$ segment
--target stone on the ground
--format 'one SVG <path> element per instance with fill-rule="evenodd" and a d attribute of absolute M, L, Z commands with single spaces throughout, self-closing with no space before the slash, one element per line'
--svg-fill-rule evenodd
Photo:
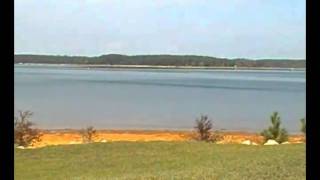
<path fill-rule="evenodd" d="M 247 145 L 251 145 L 252 142 L 250 140 L 246 140 L 241 143 L 242 144 Z"/>
<path fill-rule="evenodd" d="M 250 140 L 246 140 L 244 141 L 240 144 L 249 145 L 259 145 L 257 143 L 253 142 Z"/>
<path fill-rule="evenodd" d="M 104 139 L 100 141 L 104 143 L 108 141 Z"/>
<path fill-rule="evenodd" d="M 290 142 L 286 141 L 282 143 L 280 144 L 290 144 Z"/>
<path fill-rule="evenodd" d="M 278 145 L 279 143 L 277 141 L 269 139 L 264 145 Z"/>
<path fill-rule="evenodd" d="M 18 146 L 15 148 L 21 149 L 25 149 L 25 147 L 23 146 Z"/>

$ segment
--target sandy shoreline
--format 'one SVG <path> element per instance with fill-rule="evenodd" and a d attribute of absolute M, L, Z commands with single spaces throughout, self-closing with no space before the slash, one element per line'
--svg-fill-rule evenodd
<path fill-rule="evenodd" d="M 188 141 L 193 140 L 195 133 L 194 131 L 182 131 L 160 130 L 98 130 L 97 135 L 94 139 L 95 142 L 102 142 L 125 141 L 129 141 L 133 142 L 138 141 Z M 82 138 L 81 134 L 79 130 L 41 130 L 41 141 L 34 144 L 31 148 L 36 148 L 48 146 L 53 145 L 78 144 L 82 144 Z M 220 133 L 223 137 L 222 141 L 218 141 L 219 144 L 239 144 L 246 140 L 250 140 L 259 144 L 263 143 L 263 137 L 257 133 L 243 132 L 222 132 Z M 304 136 L 298 134 L 289 136 L 289 143 L 302 143 L 304 139 Z"/>

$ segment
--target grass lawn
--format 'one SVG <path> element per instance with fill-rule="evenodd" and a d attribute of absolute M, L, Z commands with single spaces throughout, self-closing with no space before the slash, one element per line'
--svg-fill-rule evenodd
<path fill-rule="evenodd" d="M 94 179 L 98 180 L 107 179 L 204 179 L 251 180 L 269 179 L 281 180 L 290 179 L 306 179 L 305 144 L 270 146 L 223 145 L 218 145 L 210 143 L 194 142 L 113 142 L 111 143 L 100 143 L 73 145 L 68 145 L 54 146 L 36 149 L 15 149 L 15 179 L 22 180 L 50 179 L 54 180 L 67 179 L 81 180 L 82 179 Z"/>

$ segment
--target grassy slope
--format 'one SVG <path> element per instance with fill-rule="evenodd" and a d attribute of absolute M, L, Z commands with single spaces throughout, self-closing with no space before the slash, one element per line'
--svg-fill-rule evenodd
<path fill-rule="evenodd" d="M 83 145 L 76 145 L 54 146 L 37 149 L 15 150 L 15 179 L 114 179 L 173 179 L 205 179 L 267 179 L 305 179 L 305 146 L 301 144 L 297 145 L 263 146 L 229 145 L 217 145 L 209 143 L 190 142 L 115 142 L 113 143 L 98 143 Z"/>

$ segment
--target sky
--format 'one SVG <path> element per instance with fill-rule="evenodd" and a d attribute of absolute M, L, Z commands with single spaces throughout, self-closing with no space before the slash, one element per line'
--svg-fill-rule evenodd
<path fill-rule="evenodd" d="M 70 55 L 77 56 L 98 56 L 104 54 L 124 54 L 128 55 L 157 54 L 197 55 L 232 58 L 292 58 L 296 59 L 305 58 L 306 50 L 305 45 L 306 37 L 305 0 L 67 0 L 63 1 L 51 0 L 15 0 L 15 36 L 15 54 L 24 54 Z"/>

